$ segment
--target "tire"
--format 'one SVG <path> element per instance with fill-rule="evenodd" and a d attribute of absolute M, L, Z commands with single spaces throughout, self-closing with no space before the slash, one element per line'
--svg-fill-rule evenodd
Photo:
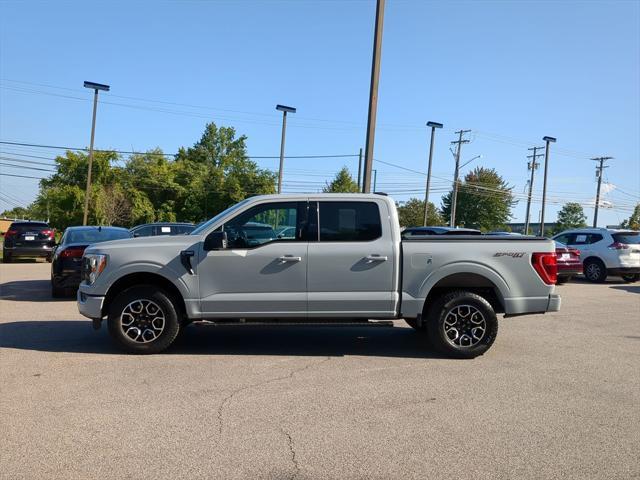
<path fill-rule="evenodd" d="M 51 296 L 54 298 L 60 298 L 64 297 L 66 292 L 64 288 L 62 288 L 55 286 L 52 282 L 51 289 Z"/>
<path fill-rule="evenodd" d="M 626 282 L 629 283 L 633 283 L 639 280 L 640 280 L 640 274 L 623 274 L 625 275 L 621 275 L 622 279 Z"/>
<path fill-rule="evenodd" d="M 435 301 L 429 309 L 427 317 L 427 330 L 429 338 L 434 348 L 445 355 L 455 358 L 470 359 L 484 354 L 492 345 L 497 335 L 498 329 L 498 323 L 496 315 L 490 303 L 484 298 L 474 293 L 460 290 L 447 293 Z M 484 327 L 482 333 L 476 329 Z M 464 334 L 459 334 L 461 329 Z M 456 338 L 452 338 L 455 334 Z"/>
<path fill-rule="evenodd" d="M 10 263 L 12 262 L 12 258 L 10 254 L 5 251 L 3 251 L 3 263 Z"/>
<path fill-rule="evenodd" d="M 149 354 L 158 353 L 169 347 L 175 340 L 180 330 L 180 326 L 176 307 L 170 296 L 160 288 L 150 285 L 143 285 L 129 288 L 118 294 L 109 307 L 108 318 L 108 330 L 115 343 L 124 351 L 134 354 Z"/>
<path fill-rule="evenodd" d="M 604 283 L 607 277 L 607 272 L 606 268 L 604 264 L 600 259 L 592 258 L 588 259 L 584 262 L 584 275 L 586 279 L 590 282 L 595 283 Z"/>
<path fill-rule="evenodd" d="M 406 319 L 405 317 L 404 321 L 411 327 L 415 330 L 420 333 L 426 333 L 426 327 L 424 323 L 423 322 L 422 326 L 418 326 L 417 319 Z"/>

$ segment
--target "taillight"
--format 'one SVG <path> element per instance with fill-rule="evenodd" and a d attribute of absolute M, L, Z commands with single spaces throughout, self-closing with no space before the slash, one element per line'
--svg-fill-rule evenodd
<path fill-rule="evenodd" d="M 630 248 L 629 245 L 625 244 L 616 241 L 614 242 L 608 246 L 609 249 L 618 250 L 628 249 Z"/>
<path fill-rule="evenodd" d="M 555 252 L 537 252 L 532 254 L 532 263 L 533 267 L 545 284 L 552 285 L 557 283 L 557 258 Z"/>
<path fill-rule="evenodd" d="M 47 230 L 43 230 L 41 233 L 51 239 L 53 239 L 55 234 L 54 230 L 48 229 Z"/>
<path fill-rule="evenodd" d="M 5 234 L 5 238 L 17 235 L 17 230 L 8 230 Z"/>
<path fill-rule="evenodd" d="M 580 251 L 576 249 L 569 249 L 569 253 L 574 256 L 579 258 L 580 256 Z"/>
<path fill-rule="evenodd" d="M 71 247 L 64 250 L 60 253 L 60 257 L 63 258 L 78 258 L 82 257 L 85 249 L 84 247 Z"/>

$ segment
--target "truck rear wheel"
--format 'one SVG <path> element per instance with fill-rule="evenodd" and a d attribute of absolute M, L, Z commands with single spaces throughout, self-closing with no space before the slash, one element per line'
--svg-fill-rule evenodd
<path fill-rule="evenodd" d="M 158 353 L 169 347 L 177 337 L 180 329 L 176 307 L 168 294 L 156 286 L 144 285 L 129 288 L 118 294 L 110 305 L 108 317 L 108 328 L 110 334 L 120 348 L 129 353 L 140 354 Z"/>
<path fill-rule="evenodd" d="M 482 355 L 491 347 L 497 335 L 498 323 L 496 315 L 490 303 L 484 298 L 472 292 L 459 290 L 447 293 L 436 300 L 429 309 L 426 322 L 428 335 L 433 346 L 439 351 L 451 357 L 469 359 Z"/>

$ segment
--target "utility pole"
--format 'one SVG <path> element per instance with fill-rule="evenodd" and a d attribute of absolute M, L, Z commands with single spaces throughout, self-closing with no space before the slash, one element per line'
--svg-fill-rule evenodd
<path fill-rule="evenodd" d="M 461 148 L 462 144 L 469 143 L 469 140 L 463 139 L 463 135 L 467 133 L 471 132 L 471 130 L 460 130 L 455 132 L 460 138 L 456 141 L 451 142 L 451 144 L 456 144 L 455 166 L 453 187 L 453 191 L 451 200 L 451 204 L 450 227 L 455 227 L 456 213 L 456 208 L 458 189 L 458 182 Z"/>
<path fill-rule="evenodd" d="M 534 152 L 532 155 L 527 156 L 527 158 L 532 160 L 528 164 L 528 169 L 531 170 L 531 177 L 529 183 L 529 188 L 526 212 L 525 225 L 524 234 L 527 235 L 529 234 L 530 219 L 530 210 L 532 198 L 533 185 L 534 181 L 534 176 L 535 172 L 539 166 L 539 163 L 537 163 L 537 157 L 542 157 L 543 155 L 536 152 L 544 147 L 535 147 L 527 149 Z"/>
<path fill-rule="evenodd" d="M 373 169 L 373 190 L 374 194 L 376 192 L 377 174 L 377 169 Z"/>
<path fill-rule="evenodd" d="M 426 184 L 424 206 L 424 218 L 423 225 L 427 227 L 428 217 L 428 209 L 429 199 L 430 185 L 432 165 L 432 161 L 434 145 L 435 129 L 438 128 L 442 128 L 443 124 L 435 122 L 429 121 L 426 125 L 431 128 L 430 144 L 428 160 L 428 167 Z"/>
<path fill-rule="evenodd" d="M 371 175 L 372 171 L 376 121 L 380 64 L 382 41 L 385 0 L 377 0 L 376 9 L 375 27 L 370 89 L 366 143 L 364 176 L 362 189 L 364 193 L 369 193 L 371 189 Z"/>
<path fill-rule="evenodd" d="M 597 191 L 595 203 L 594 217 L 593 222 L 593 228 L 597 228 L 598 214 L 600 199 L 601 186 L 603 174 L 603 169 L 610 167 L 604 166 L 604 162 L 613 159 L 613 157 L 598 157 L 596 158 L 592 158 L 591 160 L 599 162 L 599 165 L 596 166 L 596 173 L 598 178 Z"/>
<path fill-rule="evenodd" d="M 543 188 L 543 192 L 541 212 L 540 223 L 540 236 L 544 238 L 544 220 L 546 199 L 547 177 L 548 171 L 549 151 L 550 147 L 550 143 L 555 143 L 557 138 L 546 136 L 542 138 L 546 142 L 545 147 L 545 162 L 544 167 Z"/>
<path fill-rule="evenodd" d="M 83 218 L 83 226 L 87 226 L 91 181 L 92 167 L 94 152 L 94 142 L 96 121 L 96 117 L 98 97 L 98 92 L 101 90 L 106 91 L 110 91 L 110 86 L 86 81 L 84 83 L 84 87 L 89 88 L 94 90 L 94 97 L 93 108 L 92 123 L 89 152 L 88 161 L 88 167 Z"/>
<path fill-rule="evenodd" d="M 363 153 L 363 149 L 361 148 L 360 147 L 359 152 L 358 168 L 357 181 L 358 188 L 360 191 L 362 187 L 361 180 L 362 167 Z"/>

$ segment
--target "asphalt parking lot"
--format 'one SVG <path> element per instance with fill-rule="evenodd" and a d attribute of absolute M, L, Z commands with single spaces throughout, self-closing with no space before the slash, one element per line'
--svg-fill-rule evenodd
<path fill-rule="evenodd" d="M 353 327 L 223 326 L 191 325 L 171 352 L 153 356 L 123 356 L 113 346 L 105 330 L 93 331 L 89 321 L 78 315 L 74 299 L 54 300 L 49 295 L 49 265 L 44 263 L 0 264 L 0 477 L 4 479 L 177 478 L 263 479 L 564 478 L 630 479 L 640 477 L 640 282 L 632 285 L 613 280 L 601 285 L 574 283 L 558 287 L 564 301 L 561 313 L 502 319 L 497 341 L 487 355 L 471 361 L 438 358 L 419 335 L 399 321 L 390 326 Z"/>

